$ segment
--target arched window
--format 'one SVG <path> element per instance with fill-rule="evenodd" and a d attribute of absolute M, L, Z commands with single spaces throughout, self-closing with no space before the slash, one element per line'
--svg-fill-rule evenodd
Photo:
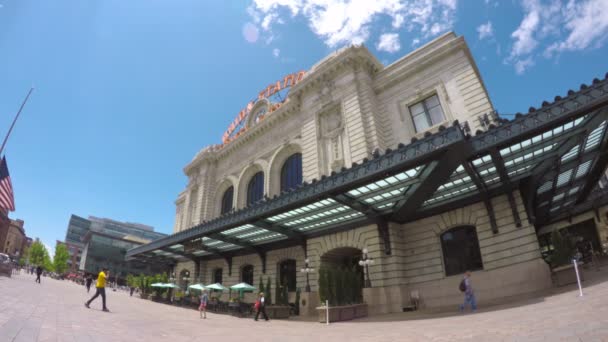
<path fill-rule="evenodd" d="M 280 285 L 288 287 L 288 291 L 296 291 L 296 261 L 293 259 L 288 259 L 283 261 L 279 265 L 279 273 Z"/>
<path fill-rule="evenodd" d="M 247 204 L 248 206 L 262 199 L 264 192 L 264 174 L 261 170 L 253 176 L 249 182 L 247 190 Z"/>
<path fill-rule="evenodd" d="M 217 283 L 221 284 L 222 282 L 222 268 L 218 268 L 213 271 L 213 283 Z"/>
<path fill-rule="evenodd" d="M 231 186 L 224 192 L 222 199 L 221 206 L 221 214 L 225 214 L 233 209 L 233 202 L 234 188 L 235 187 Z"/>
<path fill-rule="evenodd" d="M 476 230 L 474 226 L 462 226 L 448 230 L 441 235 L 441 242 L 443 253 L 446 276 L 461 274 L 468 270 L 471 271 L 483 269 L 482 260 Z"/>
<path fill-rule="evenodd" d="M 254 276 L 253 273 L 254 269 L 252 265 L 247 265 L 241 268 L 241 281 L 250 285 L 253 285 L 253 280 Z"/>
<path fill-rule="evenodd" d="M 281 182 L 280 191 L 284 191 L 296 188 L 296 187 L 302 183 L 302 157 L 301 153 L 295 153 L 288 158 L 283 165 L 281 171 Z"/>

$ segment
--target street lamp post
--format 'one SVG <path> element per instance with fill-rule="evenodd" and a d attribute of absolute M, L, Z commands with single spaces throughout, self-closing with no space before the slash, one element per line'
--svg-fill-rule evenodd
<path fill-rule="evenodd" d="M 359 265 L 363 267 L 364 265 L 365 269 L 365 278 L 366 276 L 365 283 L 365 287 L 367 288 L 371 288 L 371 282 L 369 274 L 369 265 L 374 263 L 374 260 L 368 257 L 368 251 L 365 247 L 362 252 L 363 253 L 362 258 L 359 262 Z"/>
<path fill-rule="evenodd" d="M 306 274 L 306 284 L 305 291 L 307 292 L 311 292 L 309 281 L 309 273 L 315 272 L 314 271 L 314 269 L 309 267 L 309 260 L 307 257 L 305 260 L 305 268 L 303 268 L 302 267 L 301 272 Z"/>

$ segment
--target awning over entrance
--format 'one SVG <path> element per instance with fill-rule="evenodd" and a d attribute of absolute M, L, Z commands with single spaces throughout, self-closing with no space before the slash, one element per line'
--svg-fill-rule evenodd
<path fill-rule="evenodd" d="M 515 222 L 520 221 L 513 194 L 514 189 L 522 191 L 529 219 L 536 224 L 549 223 L 583 207 L 608 164 L 607 128 L 608 124 L 608 78 L 583 87 L 577 92 L 570 91 L 565 98 L 556 97 L 553 103 L 545 103 L 538 109 L 531 108 L 527 115 L 519 115 L 512 121 L 502 120 L 501 124 L 473 137 L 466 135 L 458 123 L 418 140 L 381 154 L 376 152 L 371 159 L 310 183 L 304 183 L 297 189 L 222 216 L 189 229 L 129 250 L 126 257 L 169 261 L 186 258 L 195 259 L 212 256 L 226 257 L 239 253 L 256 253 L 263 256 L 266 250 L 282 245 L 303 243 L 307 238 L 368 224 L 376 224 L 384 241 L 385 253 L 391 254 L 387 222 L 409 222 L 480 201 L 485 204 L 494 233 L 497 229 L 490 197 L 504 194 L 508 196 Z"/>

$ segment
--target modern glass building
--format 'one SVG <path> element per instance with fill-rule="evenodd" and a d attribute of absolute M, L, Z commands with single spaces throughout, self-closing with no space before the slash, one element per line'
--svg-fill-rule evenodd
<path fill-rule="evenodd" d="M 161 265 L 147 264 L 136 261 L 125 261 L 125 255 L 127 250 L 166 236 L 165 234 L 155 232 L 152 227 L 136 223 L 122 222 L 105 218 L 99 218 L 92 216 L 86 219 L 72 214 L 66 235 L 66 242 L 73 246 L 80 246 L 80 250 L 69 249 L 70 253 L 78 252 L 79 270 L 90 273 L 97 273 L 103 267 L 108 267 L 111 273 L 111 280 L 122 284 L 128 274 L 149 274 L 168 270 Z"/>

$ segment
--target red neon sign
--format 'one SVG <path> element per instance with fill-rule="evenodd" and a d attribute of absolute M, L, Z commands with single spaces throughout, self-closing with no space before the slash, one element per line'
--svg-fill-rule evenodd
<path fill-rule="evenodd" d="M 246 122 L 251 110 L 258 101 L 271 97 L 281 91 L 292 87 L 302 80 L 306 72 L 301 70 L 300 72 L 287 75 L 281 80 L 269 85 L 264 90 L 260 91 L 256 100 L 249 102 L 245 108 L 241 110 L 233 122 L 229 126 L 226 132 L 223 134 L 222 139 L 223 145 L 233 140 L 243 133 L 248 129 Z M 282 102 L 272 103 L 267 113 L 259 117 L 260 122 L 265 117 L 280 107 L 284 101 L 284 99 Z"/>

